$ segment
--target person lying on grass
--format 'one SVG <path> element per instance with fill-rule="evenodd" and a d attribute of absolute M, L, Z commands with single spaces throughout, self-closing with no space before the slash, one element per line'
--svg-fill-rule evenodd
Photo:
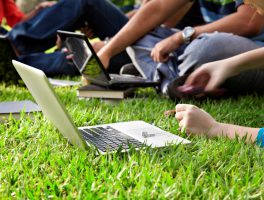
<path fill-rule="evenodd" d="M 183 104 L 178 104 L 176 107 L 176 118 L 179 122 L 179 127 L 184 130 L 189 134 L 203 134 L 209 137 L 225 136 L 233 140 L 237 136 L 240 138 L 246 138 L 246 141 L 251 143 L 255 142 L 262 147 L 264 146 L 264 128 L 252 128 L 217 122 L 214 118 L 203 110 L 193 105 Z M 243 72 L 249 72 L 250 70 L 257 69 L 264 71 L 264 48 L 260 48 L 227 59 L 209 63 L 203 65 L 192 73 L 185 82 L 185 88 L 196 86 L 200 86 L 204 87 L 206 91 L 210 92 L 215 90 L 229 78 Z M 264 1 L 255 0 L 245 2 L 251 4 L 257 8 L 258 13 L 264 15 Z"/>

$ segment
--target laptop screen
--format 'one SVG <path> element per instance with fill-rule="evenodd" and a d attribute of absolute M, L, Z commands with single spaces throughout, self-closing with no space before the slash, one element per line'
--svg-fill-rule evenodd
<path fill-rule="evenodd" d="M 88 78 L 94 79 L 98 79 L 102 80 L 102 76 L 103 72 L 100 66 L 100 65 L 92 53 L 87 44 L 86 41 L 80 38 L 72 37 L 67 37 L 65 41 L 66 46 L 70 52 L 73 56 L 73 61 L 76 66 L 82 75 L 83 75 Z"/>

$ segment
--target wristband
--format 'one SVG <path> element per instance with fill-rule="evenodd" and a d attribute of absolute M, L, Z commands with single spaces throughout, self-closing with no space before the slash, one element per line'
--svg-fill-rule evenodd
<path fill-rule="evenodd" d="M 257 145 L 261 146 L 259 147 L 264 147 L 264 128 L 261 128 L 258 133 L 256 140 Z"/>

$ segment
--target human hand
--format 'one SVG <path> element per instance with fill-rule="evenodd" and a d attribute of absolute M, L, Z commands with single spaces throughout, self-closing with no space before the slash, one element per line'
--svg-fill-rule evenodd
<path fill-rule="evenodd" d="M 187 104 L 180 104 L 176 105 L 176 112 L 175 117 L 179 122 L 179 128 L 180 126 L 182 133 L 184 130 L 188 134 L 202 135 L 204 134 L 210 137 L 213 137 L 217 135 L 217 134 L 221 134 L 221 132 L 219 132 L 221 124 L 217 122 L 216 121 L 213 117 L 203 110 L 193 105 Z"/>
<path fill-rule="evenodd" d="M 39 10 L 38 11 L 48 7 L 50 7 L 57 3 L 56 1 L 46 1 L 39 3 L 35 8 L 35 10 Z"/>
<path fill-rule="evenodd" d="M 151 56 L 155 62 L 165 62 L 168 60 L 169 56 L 170 53 L 179 47 L 183 44 L 183 39 L 179 32 L 167 38 L 156 44 L 154 48 L 152 49 Z"/>
<path fill-rule="evenodd" d="M 106 69 L 108 68 L 110 60 L 110 57 L 105 50 L 105 46 L 100 50 L 99 51 L 97 54 L 98 57 L 105 68 Z"/>
<path fill-rule="evenodd" d="M 60 48 L 62 52 L 66 55 L 66 59 L 68 60 L 72 60 L 74 55 L 72 53 L 71 54 L 67 48 L 62 46 L 62 41 L 59 35 L 57 35 L 56 45 L 59 50 Z"/>
<path fill-rule="evenodd" d="M 59 35 L 57 35 L 56 44 L 57 48 L 60 49 L 61 49 L 62 45 L 62 41 Z"/>
<path fill-rule="evenodd" d="M 92 43 L 93 49 L 94 49 L 96 53 L 100 51 L 105 45 L 105 42 L 100 40 L 101 41 L 97 41 Z"/>
<path fill-rule="evenodd" d="M 93 38 L 94 36 L 94 34 L 92 28 L 89 27 L 89 25 L 85 25 L 85 26 L 80 28 L 80 30 L 84 35 L 85 33 L 85 36 L 89 38 Z"/>
<path fill-rule="evenodd" d="M 212 92 L 214 91 L 229 78 L 236 75 L 238 73 L 235 69 L 235 67 L 229 65 L 226 61 L 227 60 L 222 60 L 214 62 L 208 63 L 207 63 L 203 65 L 190 74 L 185 83 L 184 86 L 194 86 L 200 88 L 204 88 L 205 93 L 206 92 Z"/>

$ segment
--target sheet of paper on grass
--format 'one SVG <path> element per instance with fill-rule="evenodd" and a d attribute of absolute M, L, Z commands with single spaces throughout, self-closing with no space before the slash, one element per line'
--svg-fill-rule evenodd
<path fill-rule="evenodd" d="M 33 113 L 34 112 L 40 112 L 41 110 L 37 104 L 33 102 L 28 100 L 23 100 L 25 101 L 20 101 L 4 102 L 0 102 L 0 121 L 6 121 L 9 117 L 11 113 L 12 115 L 12 117 L 16 119 L 18 119 L 20 118 L 20 114 L 23 112 L 29 115 Z"/>
<path fill-rule="evenodd" d="M 82 82 L 73 81 L 65 80 L 57 79 L 49 78 L 49 82 L 50 82 L 52 86 L 61 87 L 71 86 L 80 85 L 81 83 Z"/>

